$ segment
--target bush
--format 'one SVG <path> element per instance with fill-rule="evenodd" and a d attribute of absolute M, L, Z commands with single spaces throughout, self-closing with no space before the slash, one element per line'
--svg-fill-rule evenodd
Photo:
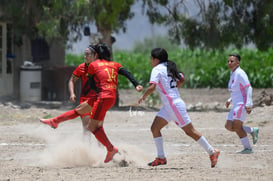
<path fill-rule="evenodd" d="M 267 52 L 263 52 L 255 50 L 246 49 L 236 50 L 227 50 L 223 52 L 219 51 L 196 50 L 192 51 L 188 49 L 174 49 L 168 51 L 169 55 L 169 59 L 175 61 L 179 69 L 184 73 L 186 80 L 184 87 L 189 88 L 226 88 L 228 83 L 230 72 L 227 66 L 228 54 L 236 52 L 242 56 L 241 64 L 241 68 L 245 70 L 253 87 L 258 88 L 273 88 L 273 49 L 269 49 Z M 132 51 L 114 51 L 114 60 L 120 63 L 129 71 L 130 71 L 139 83 L 147 87 L 149 82 L 150 74 L 152 67 L 150 61 L 150 51 L 139 53 Z M 66 55 L 66 63 L 69 65 L 76 65 L 81 63 L 83 59 L 83 56 L 70 55 Z M 133 88 L 132 84 L 124 77 L 120 75 L 119 82 L 119 88 Z"/>

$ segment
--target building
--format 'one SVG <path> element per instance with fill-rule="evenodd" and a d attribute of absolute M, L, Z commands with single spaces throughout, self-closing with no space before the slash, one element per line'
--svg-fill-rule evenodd
<path fill-rule="evenodd" d="M 20 89 L 22 90 L 22 86 L 20 87 L 20 79 L 22 71 L 21 67 L 26 61 L 30 62 L 35 65 L 38 65 L 42 67 L 41 72 L 41 77 L 40 84 L 33 84 L 35 88 L 41 89 L 41 100 L 47 100 L 62 101 L 66 99 L 68 95 L 67 88 L 67 83 L 73 70 L 76 67 L 71 67 L 65 66 L 65 47 L 62 40 L 56 40 L 50 43 L 49 43 L 42 39 L 37 39 L 31 40 L 25 36 L 21 37 L 20 40 L 13 40 L 13 33 L 12 24 L 17 22 L 0 22 L 0 97 L 11 97 L 20 100 L 21 95 Z"/>

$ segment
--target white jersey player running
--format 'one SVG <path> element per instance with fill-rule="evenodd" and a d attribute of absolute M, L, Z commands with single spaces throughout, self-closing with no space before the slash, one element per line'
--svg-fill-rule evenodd
<path fill-rule="evenodd" d="M 252 149 L 250 144 L 246 133 L 250 133 L 253 140 L 253 144 L 256 144 L 258 137 L 259 129 L 255 127 L 253 128 L 245 126 L 243 124 L 246 118 L 246 113 L 250 114 L 252 109 L 252 88 L 246 73 L 239 66 L 241 57 L 237 54 L 230 54 L 228 61 L 228 66 L 231 71 L 230 79 L 228 84 L 228 88 L 230 92 L 231 97 L 226 101 L 226 107 L 230 107 L 229 106 L 232 101 L 232 108 L 229 113 L 227 117 L 226 125 L 225 126 L 227 130 L 231 131 L 235 131 L 239 137 L 244 148 L 243 150 L 237 153 L 248 154 L 253 153 L 253 149 Z"/>
<path fill-rule="evenodd" d="M 151 128 L 157 150 L 157 155 L 156 159 L 148 164 L 150 166 L 155 166 L 168 164 L 167 163 L 163 147 L 163 139 L 161 133 L 161 129 L 169 123 L 167 122 L 173 121 L 189 136 L 199 143 L 206 151 L 210 156 L 211 163 L 211 167 L 215 167 L 220 153 L 219 150 L 213 148 L 208 142 L 205 137 L 200 134 L 193 126 L 189 117 L 187 113 L 185 104 L 181 98 L 177 87 L 181 87 L 184 82 L 184 76 L 180 73 L 178 71 L 174 62 L 168 60 L 168 55 L 165 49 L 160 48 L 156 48 L 151 51 L 151 63 L 153 67 L 150 79 L 150 85 L 145 92 L 141 98 L 139 99 L 139 103 L 146 99 L 146 97 L 152 93 L 155 89 L 159 92 L 163 106 L 154 119 Z"/>

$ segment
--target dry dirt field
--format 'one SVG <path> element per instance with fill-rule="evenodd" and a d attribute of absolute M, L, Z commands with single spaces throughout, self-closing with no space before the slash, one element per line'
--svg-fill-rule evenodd
<path fill-rule="evenodd" d="M 22 107 L 19 103 L 6 101 L 0 102 L 0 181 L 31 181 L 35 180 L 54 181 L 120 180 L 138 181 L 151 180 L 229 180 L 262 180 L 267 181 L 273 179 L 273 105 L 255 107 L 252 113 L 247 116 L 246 125 L 260 127 L 259 140 L 254 147 L 254 153 L 249 155 L 236 154 L 242 147 L 238 138 L 235 134 L 223 129 L 228 109 L 223 108 L 225 101 L 228 97 L 228 92 L 223 89 L 181 89 L 181 96 L 189 107 L 197 105 L 198 109 L 192 109 L 188 112 L 196 129 L 206 137 L 210 144 L 221 151 L 218 163 L 215 168 L 210 168 L 210 163 L 207 153 L 195 142 L 184 134 L 173 122 L 163 129 L 164 143 L 168 164 L 163 166 L 153 167 L 148 167 L 147 163 L 155 158 L 156 151 L 150 130 L 151 123 L 156 113 L 154 109 L 145 108 L 145 103 L 137 108 L 136 103 L 140 94 L 133 91 L 120 90 L 120 109 L 113 109 L 108 112 L 104 124 L 105 130 L 113 144 L 119 148 L 119 152 L 112 161 L 106 164 L 103 161 L 106 153 L 105 149 L 98 144 L 93 135 L 87 135 L 83 136 L 80 118 L 62 123 L 55 130 L 39 122 L 39 118 L 56 116 L 72 107 L 62 107 L 54 109 L 50 109 L 33 105 Z M 254 89 L 253 99 L 258 98 L 262 90 Z M 273 93 L 273 89 L 267 89 L 267 93 Z"/>

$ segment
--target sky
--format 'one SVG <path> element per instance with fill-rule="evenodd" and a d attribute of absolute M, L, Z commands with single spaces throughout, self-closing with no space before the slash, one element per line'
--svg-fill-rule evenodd
<path fill-rule="evenodd" d="M 121 32 L 118 34 L 114 34 L 112 35 L 116 38 L 116 42 L 113 44 L 113 48 L 116 49 L 128 50 L 132 49 L 135 42 L 137 41 L 141 41 L 148 37 L 151 37 L 154 32 L 155 37 L 157 35 L 165 35 L 167 34 L 167 30 L 168 29 L 163 26 L 154 25 L 156 26 L 152 27 L 150 23 L 147 16 L 142 14 L 141 11 L 141 5 L 142 4 L 138 3 L 132 6 L 132 10 L 135 14 L 135 15 L 132 19 L 127 21 L 127 30 L 125 33 Z M 72 53 L 79 54 L 83 53 L 85 48 L 86 48 L 89 43 L 89 36 L 83 36 L 81 41 L 78 42 L 73 44 L 72 49 L 67 51 L 67 52 Z M 96 33 L 96 27 L 94 26 L 90 26 L 91 30 L 91 33 Z"/>

